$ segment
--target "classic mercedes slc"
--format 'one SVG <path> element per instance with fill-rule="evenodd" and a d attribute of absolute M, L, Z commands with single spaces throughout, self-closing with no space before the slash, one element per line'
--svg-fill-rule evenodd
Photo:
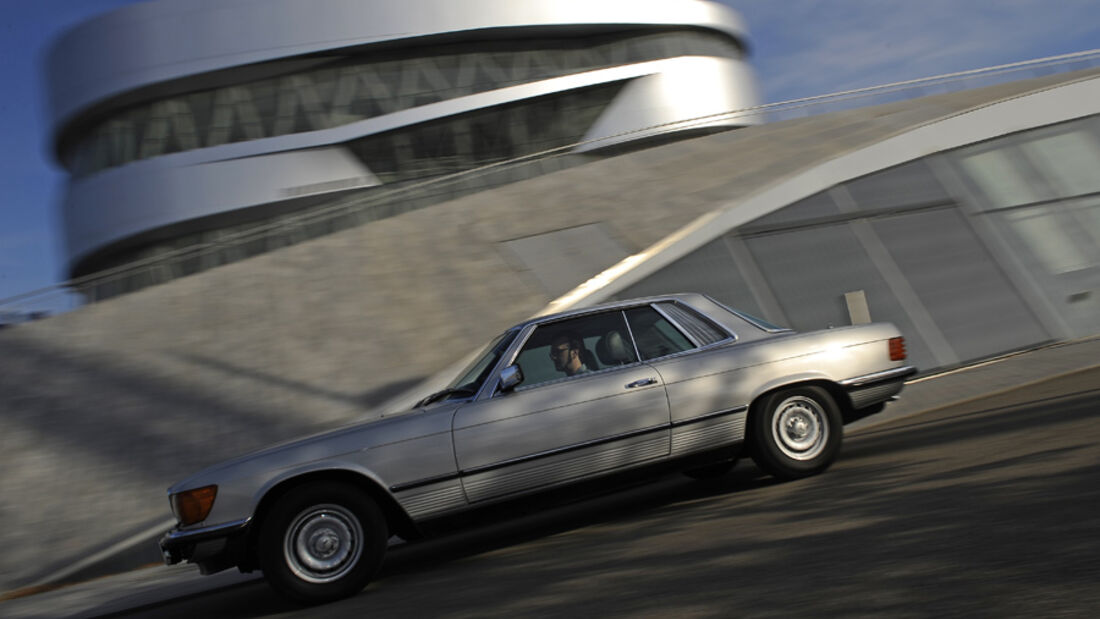
<path fill-rule="evenodd" d="M 749 454 L 762 470 L 784 480 L 822 473 L 838 455 L 846 416 L 881 408 L 916 370 L 907 364 L 904 340 L 894 325 L 878 323 L 802 333 L 774 326 L 696 294 L 677 294 L 606 304 L 528 320 L 501 333 L 445 389 L 424 397 L 412 410 L 309 437 L 208 468 L 168 489 L 178 525 L 160 541 L 166 563 L 193 562 L 206 574 L 236 566 L 242 571 L 260 569 L 275 590 L 295 600 L 317 603 L 352 595 L 363 588 L 380 567 L 390 536 L 413 539 L 430 523 L 466 511 L 567 485 L 637 469 L 660 470 L 676 467 L 696 477 L 725 473 L 741 453 Z"/>

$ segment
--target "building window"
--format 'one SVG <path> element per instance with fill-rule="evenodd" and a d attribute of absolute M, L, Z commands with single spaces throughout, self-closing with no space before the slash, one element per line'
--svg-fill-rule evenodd
<path fill-rule="evenodd" d="M 1058 197 L 1072 197 L 1100 191 L 1100 148 L 1090 134 L 1082 130 L 1043 137 L 1023 143 L 1022 149 L 1040 169 L 1053 188 Z"/>
<path fill-rule="evenodd" d="M 505 87 L 621 65 L 687 55 L 741 58 L 743 53 L 735 41 L 719 33 L 691 30 L 606 35 L 579 39 L 525 39 L 442 45 L 339 57 L 319 67 L 139 105 L 102 120 L 76 141 L 75 148 L 63 157 L 74 175 L 82 176 L 144 158 L 230 143 L 327 129 L 402 110 Z"/>
<path fill-rule="evenodd" d="M 423 179 L 462 171 L 570 145 L 579 141 L 622 87 L 621 82 L 531 99 L 450 117 L 367 137 L 352 142 L 347 145 L 384 184 Z"/>

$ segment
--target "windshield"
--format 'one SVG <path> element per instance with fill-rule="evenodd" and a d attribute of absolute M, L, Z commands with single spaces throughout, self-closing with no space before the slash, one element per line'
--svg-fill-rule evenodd
<path fill-rule="evenodd" d="M 448 385 L 447 389 L 457 389 L 477 391 L 494 367 L 515 336 L 516 331 L 512 330 L 499 335 L 486 346 L 471 365 L 466 368 L 457 378 Z"/>

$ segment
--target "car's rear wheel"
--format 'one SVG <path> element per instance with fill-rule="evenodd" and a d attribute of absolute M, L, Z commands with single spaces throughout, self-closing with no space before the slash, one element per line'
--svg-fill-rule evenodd
<path fill-rule="evenodd" d="M 825 389 L 814 386 L 801 386 L 777 391 L 765 397 L 759 404 L 751 419 L 752 456 L 757 465 L 774 476 L 783 479 L 795 479 L 823 472 L 835 459 L 842 443 L 842 418 L 836 403 Z"/>
<path fill-rule="evenodd" d="M 261 525 L 258 550 L 260 566 L 269 584 L 278 592 L 293 600 L 309 603 L 321 603 L 353 595 L 364 588 L 381 565 L 388 537 L 385 519 L 375 502 L 360 490 L 350 485 L 333 482 L 323 482 L 296 487 L 291 490 L 276 503 Z"/>

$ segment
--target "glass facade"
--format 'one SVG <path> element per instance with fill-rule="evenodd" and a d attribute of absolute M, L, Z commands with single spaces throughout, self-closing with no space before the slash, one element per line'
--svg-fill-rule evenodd
<path fill-rule="evenodd" d="M 416 180 L 454 173 L 578 143 L 623 86 L 621 82 L 536 98 L 445 118 L 359 139 L 347 145 L 384 184 Z"/>
<path fill-rule="evenodd" d="M 1017 259 L 1025 278 L 1055 311 L 1072 336 L 1100 332 L 1100 173 L 1100 116 L 1085 119 L 1017 134 L 970 147 L 950 155 L 963 169 L 974 217 L 981 219 Z M 974 160 L 999 158 L 998 165 L 975 169 Z M 1015 193 L 1009 193 L 1005 187 L 1013 187 Z"/>
<path fill-rule="evenodd" d="M 864 291 L 872 320 L 893 322 L 907 335 L 912 363 L 927 371 L 1067 337 L 1079 337 L 1100 332 L 1100 142 L 1100 117 L 1089 118 L 1006 136 L 953 151 L 940 153 L 846 182 L 774 212 L 731 231 L 616 295 L 618 299 L 688 289 L 708 293 L 719 301 L 802 331 L 849 324 L 844 293 Z"/>
<path fill-rule="evenodd" d="M 743 53 L 732 38 L 703 30 L 670 30 L 564 39 L 538 38 L 438 45 L 337 57 L 302 71 L 300 59 L 281 62 L 288 67 L 283 75 L 180 95 L 131 107 L 98 122 L 62 156 L 73 175 L 81 176 L 149 157 L 236 142 L 327 129 L 419 106 L 514 85 L 593 70 L 653 60 L 691 55 L 740 59 Z M 266 66 L 277 74 L 280 62 Z"/>
<path fill-rule="evenodd" d="M 236 225 L 188 234 L 79 265 L 78 272 L 97 272 L 141 260 L 156 260 L 159 266 L 103 282 L 87 292 L 91 298 L 102 299 L 230 263 L 333 232 L 521 180 L 578 165 L 592 159 L 593 155 L 562 153 L 550 157 L 536 158 L 456 177 L 452 174 L 576 143 L 622 88 L 620 82 L 535 98 L 419 124 L 349 142 L 346 146 L 378 175 L 384 186 L 335 195 L 292 200 L 284 206 L 282 215 L 271 215 L 271 204 L 253 211 L 257 219 Z"/>

